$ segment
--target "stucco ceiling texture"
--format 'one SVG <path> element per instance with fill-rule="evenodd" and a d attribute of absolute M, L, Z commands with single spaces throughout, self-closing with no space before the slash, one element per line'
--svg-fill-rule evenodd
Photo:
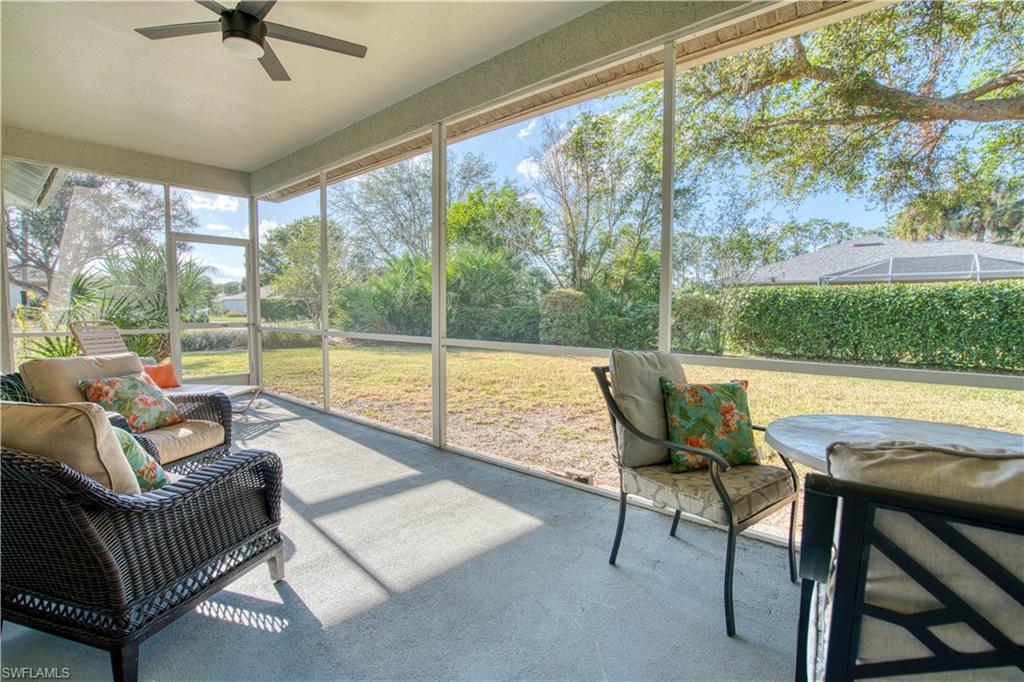
<path fill-rule="evenodd" d="M 291 76 L 291 82 L 272 82 L 257 62 L 233 56 L 221 46 L 219 33 L 153 41 L 133 32 L 136 27 L 217 19 L 215 14 L 192 2 L 2 2 L 2 112 L 3 124 L 236 170 L 252 171 L 429 86 L 593 9 L 600 2 L 278 2 L 268 20 L 368 45 L 368 56 L 361 60 L 278 40 L 271 44 Z"/>

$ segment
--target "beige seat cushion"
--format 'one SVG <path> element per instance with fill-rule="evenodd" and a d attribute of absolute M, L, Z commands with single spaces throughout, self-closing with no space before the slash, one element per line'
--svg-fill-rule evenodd
<path fill-rule="evenodd" d="M 662 440 L 667 439 L 667 428 L 664 401 L 659 379 L 663 376 L 678 382 L 686 382 L 682 365 L 669 353 L 631 351 L 613 349 L 610 362 L 611 384 L 614 397 L 624 416 L 643 433 Z M 669 450 L 649 443 L 622 429 L 619 444 L 623 467 L 639 467 L 660 464 L 669 461 Z"/>
<path fill-rule="evenodd" d="M 84 398 L 78 384 L 80 380 L 131 375 L 139 375 L 142 371 L 142 366 L 138 356 L 132 353 L 122 353 L 105 356 L 83 356 L 35 360 L 22 364 L 19 369 L 30 396 L 41 403 L 47 404 L 81 402 Z"/>
<path fill-rule="evenodd" d="M 224 443 L 224 429 L 221 424 L 203 420 L 187 420 L 182 422 L 145 432 L 143 435 L 154 443 L 160 455 L 161 463 L 165 465 Z"/>
<path fill-rule="evenodd" d="M 836 443 L 829 448 L 829 473 L 838 478 L 941 498 L 1015 510 L 1024 510 L 1024 438 L 1021 451 L 985 450 L 973 451 L 954 446 L 934 446 L 909 443 Z M 878 509 L 875 514 L 875 527 L 1017 644 L 1024 644 L 1024 607 L 910 515 L 896 510 Z M 916 613 L 942 607 L 941 602 L 877 549 L 870 549 L 865 602 L 901 613 Z M 857 661 L 868 663 L 930 656 L 930 650 L 902 627 L 866 616 L 862 622 Z M 1024 536 L 952 522 L 951 526 L 1014 575 L 1024 575 Z M 932 634 L 957 652 L 977 652 L 990 650 L 988 643 L 964 623 L 931 628 Z M 991 669 L 973 674 L 961 670 L 958 679 L 1019 679 Z"/>
<path fill-rule="evenodd" d="M 127 494 L 140 494 L 140 489 L 136 477 L 123 452 L 103 409 L 97 405 L 85 402 L 49 405 L 8 402 L 1 402 L 0 407 L 0 441 L 4 447 L 62 462 L 115 492 Z"/>
<path fill-rule="evenodd" d="M 708 472 L 704 470 L 677 473 L 671 472 L 671 464 L 622 470 L 623 489 L 628 493 L 640 495 L 659 505 L 681 510 L 721 525 L 728 525 L 729 518 Z M 761 465 L 734 466 L 721 474 L 722 482 L 732 500 L 738 521 L 747 518 L 795 492 L 792 479 L 787 469 Z"/>

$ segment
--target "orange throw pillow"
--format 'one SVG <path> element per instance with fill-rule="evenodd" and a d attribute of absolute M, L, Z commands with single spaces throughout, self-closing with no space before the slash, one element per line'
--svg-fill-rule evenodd
<path fill-rule="evenodd" d="M 143 365 L 143 370 L 154 382 L 160 388 L 173 388 L 180 387 L 181 385 L 175 374 L 173 365 L 169 363 L 157 365 Z"/>

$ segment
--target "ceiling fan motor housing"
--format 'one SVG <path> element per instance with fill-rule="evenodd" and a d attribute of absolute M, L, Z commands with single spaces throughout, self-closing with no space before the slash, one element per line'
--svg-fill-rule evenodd
<path fill-rule="evenodd" d="M 240 38 L 248 40 L 260 46 L 261 50 L 264 46 L 267 30 L 266 24 L 262 20 L 240 11 L 234 10 L 221 14 L 222 41 L 229 38 Z"/>

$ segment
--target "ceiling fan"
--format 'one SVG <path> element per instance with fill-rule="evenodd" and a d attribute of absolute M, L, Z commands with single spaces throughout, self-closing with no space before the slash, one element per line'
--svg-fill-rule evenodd
<path fill-rule="evenodd" d="M 248 58 L 257 58 L 273 81 L 287 81 L 291 79 L 266 39 L 273 38 L 361 58 L 366 56 L 367 46 L 283 25 L 265 21 L 267 15 L 275 4 L 276 0 L 241 0 L 233 10 L 225 7 L 214 0 L 196 0 L 197 3 L 219 15 L 219 21 L 196 22 L 139 28 L 135 29 L 140 34 L 153 40 L 158 40 L 221 31 L 222 43 L 232 54 Z"/>

